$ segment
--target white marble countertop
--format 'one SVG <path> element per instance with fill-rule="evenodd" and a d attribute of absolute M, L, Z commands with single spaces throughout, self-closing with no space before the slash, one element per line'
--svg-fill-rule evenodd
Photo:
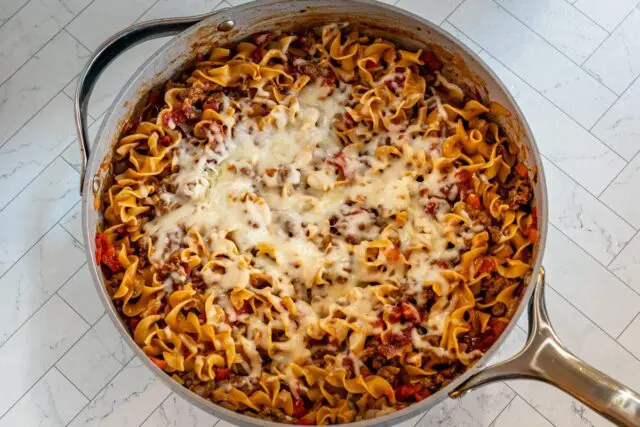
<path fill-rule="evenodd" d="M 230 4 L 213 0 L 0 0 L 0 245 L 0 426 L 19 426 L 226 426 L 215 418 L 189 406 L 153 377 L 120 339 L 96 296 L 85 263 L 80 227 L 78 156 L 71 101 L 76 76 L 88 57 L 103 39 L 127 25 L 145 19 L 200 13 Z M 512 91 L 531 124 L 542 153 L 550 193 L 550 227 L 545 262 L 549 287 L 547 298 L 551 318 L 559 334 L 571 350 L 601 370 L 640 390 L 640 197 L 640 15 L 639 0 L 392 0 L 396 5 L 423 16 L 455 34 L 486 60 Z M 485 387 L 457 401 L 449 400 L 401 426 L 576 426 L 609 424 L 591 410 L 549 386 L 529 381 L 510 381 Z M 141 62 L 167 40 L 157 40 L 136 47 L 119 58 L 106 72 L 94 92 L 89 110 L 94 134 L 114 95 Z M 517 350 L 526 338 L 522 321 L 501 352 L 504 356 Z"/>

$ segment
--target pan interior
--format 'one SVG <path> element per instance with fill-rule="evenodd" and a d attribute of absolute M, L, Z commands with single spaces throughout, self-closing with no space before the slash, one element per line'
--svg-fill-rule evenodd
<path fill-rule="evenodd" d="M 349 22 L 373 36 L 380 36 L 396 42 L 402 47 L 413 50 L 430 44 L 442 50 L 443 59 L 451 64 L 455 71 L 450 77 L 456 83 L 502 104 L 514 114 L 501 124 L 512 140 L 517 141 L 528 154 L 529 164 L 536 165 L 539 171 L 535 191 L 541 222 L 541 238 L 532 277 L 536 277 L 539 268 L 546 232 L 546 198 L 540 160 L 532 137 L 518 108 L 506 89 L 484 63 L 464 46 L 435 26 L 406 12 L 386 6 L 367 2 L 319 1 L 278 1 L 268 0 L 240 6 L 217 13 L 174 39 L 140 69 L 119 95 L 101 129 L 90 158 L 88 178 L 105 172 L 100 166 L 106 161 L 123 125 L 133 113 L 139 101 L 149 89 L 169 79 L 183 69 L 199 54 L 205 53 L 212 46 L 242 39 L 251 34 L 276 28 L 286 32 L 333 22 Z M 93 275 L 108 311 L 127 341 L 138 355 L 142 353 L 121 322 L 102 283 L 102 277 L 95 265 L 94 240 L 98 214 L 94 208 L 96 196 L 87 184 L 83 206 L 85 239 Z M 430 407 L 446 397 L 448 393 L 476 370 L 480 368 L 493 353 L 516 322 L 512 322 L 502 337 L 475 366 L 425 401 L 384 417 L 352 424 L 357 425 L 389 424 L 398 422 Z M 176 384 L 165 374 L 157 371 L 164 381 L 184 397 L 206 410 L 241 425 L 281 425 L 238 415 L 202 399 Z M 228 20 L 236 22 L 233 30 L 222 34 L 218 30 L 219 24 Z M 523 298 L 516 318 L 524 308 L 533 288 L 531 284 Z"/>

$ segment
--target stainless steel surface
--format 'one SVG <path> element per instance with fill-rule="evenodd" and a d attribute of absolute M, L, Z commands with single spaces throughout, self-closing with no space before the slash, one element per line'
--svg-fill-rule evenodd
<path fill-rule="evenodd" d="M 224 43 L 245 37 L 254 32 L 277 28 L 282 30 L 334 21 L 351 21 L 367 26 L 377 35 L 385 36 L 409 48 L 415 48 L 426 43 L 434 43 L 459 54 L 471 71 L 484 81 L 492 99 L 509 109 L 520 126 L 521 132 L 516 139 L 526 150 L 529 164 L 538 168 L 537 183 L 534 190 L 538 210 L 541 236 L 533 267 L 532 279 L 522 297 L 522 301 L 512 321 L 499 339 L 479 361 L 466 372 L 429 398 L 396 412 L 372 420 L 360 421 L 348 425 L 355 427 L 378 425 L 391 426 L 429 409 L 449 395 L 461 395 L 454 391 L 464 384 L 461 392 L 499 378 L 490 376 L 482 377 L 482 372 L 493 373 L 500 372 L 499 366 L 483 369 L 486 362 L 495 352 L 515 325 L 515 321 L 525 308 L 536 286 L 534 282 L 540 271 L 547 230 L 547 195 L 541 160 L 531 132 L 522 113 L 504 85 L 481 59 L 447 32 L 425 20 L 410 13 L 384 4 L 366 0 L 260 0 L 207 15 L 178 19 L 161 20 L 140 24 L 123 31 L 103 44 L 94 55 L 82 74 L 75 102 L 76 123 L 84 158 L 90 152 L 85 121 L 87 101 L 96 78 L 108 63 L 125 49 L 144 40 L 184 31 L 148 60 L 124 87 L 106 116 L 83 172 L 83 231 L 90 270 L 101 299 L 115 325 L 134 352 L 168 386 L 183 398 L 204 410 L 233 423 L 243 426 L 281 426 L 282 424 L 253 418 L 232 412 L 198 396 L 178 384 L 151 362 L 134 342 L 116 311 L 106 290 L 100 270 L 95 261 L 95 234 L 99 216 L 94 206 L 98 192 L 92 191 L 92 179 L 84 179 L 84 175 L 100 178 L 105 174 L 101 164 L 108 157 L 121 129 L 122 121 L 131 114 L 131 107 L 147 89 L 168 79 L 199 52 L 209 47 L 198 43 L 199 40 Z M 548 367 L 547 372 L 574 386 L 563 389 L 589 400 L 589 404 L 607 416 L 615 411 L 607 402 L 601 385 L 592 386 L 590 392 L 575 390 L 583 385 L 574 377 Z M 527 376 L 528 370 L 512 371 L 510 378 Z M 543 360 L 544 366 L 559 365 L 557 359 Z M 234 23 L 233 29 L 223 33 L 218 28 L 227 28 L 229 20 Z M 541 349 L 553 357 L 568 357 L 568 352 L 555 354 Z M 621 396 L 631 396 L 631 390 L 620 388 Z M 589 372 L 585 364 L 578 372 Z M 528 351 L 535 353 L 532 343 Z M 616 387 L 615 383 L 606 383 L 611 387 Z"/>
<path fill-rule="evenodd" d="M 143 95 L 143 90 L 168 79 L 189 59 L 183 52 L 191 50 L 199 35 L 210 33 L 214 41 L 220 24 L 232 19 L 235 23 L 233 38 L 221 42 L 243 38 L 255 32 L 278 28 L 293 28 L 297 25 L 315 25 L 323 22 L 356 20 L 360 24 L 371 27 L 376 34 L 384 36 L 410 48 L 415 48 L 430 42 L 459 53 L 467 65 L 485 82 L 492 99 L 507 107 L 522 125 L 523 131 L 521 142 L 527 151 L 530 164 L 538 167 L 539 173 L 535 192 L 540 220 L 541 239 L 533 270 L 534 278 L 540 268 L 547 228 L 547 202 L 545 182 L 541 167 L 541 160 L 531 133 L 521 112 L 510 94 L 487 65 L 475 54 L 447 33 L 429 22 L 405 11 L 372 1 L 310 0 L 262 0 L 218 12 L 202 20 L 173 39 L 140 69 L 121 91 L 104 120 L 90 154 L 87 167 L 87 176 L 100 175 L 104 173 L 101 163 L 108 157 L 120 131 L 122 119 L 131 115 L 130 105 Z M 174 381 L 147 358 L 130 336 L 114 307 L 104 285 L 102 275 L 95 261 L 95 232 L 99 218 L 93 204 L 98 194 L 91 191 L 89 180 L 85 180 L 83 196 L 83 228 L 88 264 L 99 294 L 108 314 L 134 353 L 175 393 L 204 410 L 237 425 L 277 427 L 283 424 L 253 418 L 230 411 L 192 393 Z M 351 423 L 351 427 L 380 426 L 392 426 L 432 407 L 447 397 L 450 392 L 472 375 L 482 369 L 483 365 L 497 350 L 516 323 L 512 321 L 497 342 L 473 367 L 427 399 L 396 412 L 375 419 Z M 516 313 L 514 319 L 524 310 L 534 288 L 530 284 L 523 296 L 523 301 Z M 77 113 L 82 105 L 80 96 L 87 93 L 78 92 L 76 98 Z M 88 66 L 82 76 L 95 75 Z M 126 44 L 112 40 L 111 44 L 124 48 Z M 161 20 L 162 25 L 172 25 L 172 20 Z M 148 30 L 152 33 L 154 28 L 149 24 Z M 114 52 L 109 57 L 113 58 L 118 54 Z M 126 30 L 121 36 L 128 35 Z"/>
<path fill-rule="evenodd" d="M 533 379 L 548 383 L 566 392 L 613 422 L 625 426 L 640 426 L 640 394 L 587 364 L 573 354 L 563 345 L 554 331 L 549 319 L 544 298 L 544 269 L 541 269 L 538 278 L 538 283 L 529 304 L 529 327 L 527 343 L 520 352 L 504 362 L 488 367 L 472 376 L 464 383 L 451 393 L 451 397 L 459 397 L 476 388 L 492 382 L 517 378 Z"/>
<path fill-rule="evenodd" d="M 90 145 L 87 122 L 88 108 L 88 102 L 95 84 L 103 71 L 112 61 L 129 48 L 148 40 L 180 33 L 211 14 L 200 15 L 182 18 L 153 20 L 131 26 L 113 35 L 99 46 L 81 72 L 76 90 L 74 108 L 76 127 L 81 155 L 80 190 L 82 195 L 88 157 L 90 152 Z"/>
<path fill-rule="evenodd" d="M 223 22 L 218 26 L 218 30 L 222 32 L 226 32 L 232 30 L 235 26 L 235 22 L 232 20 L 228 20 Z"/>

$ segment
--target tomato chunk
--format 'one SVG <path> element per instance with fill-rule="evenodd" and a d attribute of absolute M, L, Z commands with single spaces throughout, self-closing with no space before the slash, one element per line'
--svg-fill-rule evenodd
<path fill-rule="evenodd" d="M 428 389 L 424 388 L 423 389 L 415 393 L 414 397 L 415 397 L 416 402 L 423 400 L 431 395 L 431 393 Z"/>
<path fill-rule="evenodd" d="M 95 238 L 96 248 L 96 262 L 101 265 L 106 266 L 113 274 L 121 270 L 122 266 L 119 261 L 115 249 L 112 245 L 107 242 L 106 236 L 102 233 L 97 233 Z"/>
<path fill-rule="evenodd" d="M 419 384 L 407 384 L 399 387 L 395 390 L 396 399 L 402 401 L 406 401 L 411 397 L 415 397 L 415 395 L 423 390 L 423 385 Z"/>
<path fill-rule="evenodd" d="M 480 209 L 481 205 L 481 200 L 479 196 L 475 193 L 469 193 L 467 196 L 467 201 L 472 207 L 476 209 Z"/>
<path fill-rule="evenodd" d="M 385 253 L 386 258 L 391 261 L 398 261 L 400 258 L 401 253 L 399 249 L 394 247 L 387 250 Z"/>
<path fill-rule="evenodd" d="M 459 183 L 460 182 L 467 182 L 471 180 L 471 174 L 469 171 L 462 169 L 464 170 L 461 170 L 456 173 L 456 177 Z"/>
<path fill-rule="evenodd" d="M 215 368 L 215 378 L 218 382 L 219 381 L 225 380 L 230 378 L 230 373 L 229 369 L 225 368 Z"/>
<path fill-rule="evenodd" d="M 304 400 L 302 399 L 294 399 L 293 406 L 293 417 L 297 418 L 301 418 L 305 416 L 308 412 L 306 408 L 305 409 Z"/>
<path fill-rule="evenodd" d="M 151 356 L 148 356 L 149 358 L 155 365 L 164 370 L 167 365 L 167 362 L 163 359 L 159 359 L 155 357 Z"/>
<path fill-rule="evenodd" d="M 161 99 L 159 91 L 155 89 L 153 89 L 149 91 L 147 98 L 147 105 L 154 105 L 158 104 Z"/>
<path fill-rule="evenodd" d="M 238 315 L 249 313 L 253 312 L 252 311 L 251 306 L 248 300 L 247 300 L 245 301 L 244 301 L 243 305 L 239 310 L 235 310 Z"/>
<path fill-rule="evenodd" d="M 506 328 L 507 324 L 508 323 L 500 321 L 493 317 L 489 321 L 488 325 L 488 329 L 480 336 L 473 346 L 473 348 L 486 352 L 497 340 Z"/>
<path fill-rule="evenodd" d="M 479 264 L 478 271 L 481 275 L 485 273 L 489 274 L 496 270 L 496 264 L 493 258 L 489 257 L 484 257 L 480 259 Z"/>
<path fill-rule="evenodd" d="M 273 33 L 269 33 L 263 32 L 265 33 L 255 33 L 250 36 L 250 38 L 251 42 L 257 45 L 264 45 L 269 42 L 272 38 L 273 37 Z"/>
<path fill-rule="evenodd" d="M 104 234 L 102 233 L 97 233 L 95 238 L 96 250 L 96 261 L 99 266 L 102 262 L 102 257 L 104 249 L 107 244 L 106 238 Z"/>
<path fill-rule="evenodd" d="M 350 179 L 354 178 L 355 174 L 354 168 L 349 167 L 349 161 L 346 155 L 342 150 L 333 156 L 333 158 L 329 159 L 328 162 L 333 165 L 337 168 L 338 172 L 342 179 Z"/>
<path fill-rule="evenodd" d="M 336 85 L 336 79 L 334 76 L 331 76 L 327 77 L 322 80 L 322 84 L 325 86 L 331 87 L 335 87 Z"/>
<path fill-rule="evenodd" d="M 121 270 L 122 268 L 114 249 L 113 246 L 108 246 L 107 250 L 106 250 L 102 256 L 102 264 L 106 266 L 111 272 L 115 273 Z"/>
<path fill-rule="evenodd" d="M 401 319 L 402 318 L 401 307 L 397 307 L 390 313 L 389 317 L 389 321 L 392 323 L 398 323 Z"/>
<path fill-rule="evenodd" d="M 532 227 L 537 229 L 538 228 L 537 217 L 537 209 L 535 206 L 531 211 L 531 216 L 530 214 L 532 221 Z"/>
<path fill-rule="evenodd" d="M 528 176 L 528 170 L 526 166 L 521 163 L 517 163 L 515 167 L 515 171 L 520 177 L 525 178 Z"/>
<path fill-rule="evenodd" d="M 443 63 L 436 57 L 434 53 L 430 51 L 425 51 L 427 52 L 423 52 L 419 59 L 424 62 L 431 70 L 439 70 L 443 67 Z"/>
<path fill-rule="evenodd" d="M 422 319 L 420 313 L 414 305 L 406 302 L 402 302 L 401 307 L 401 312 L 404 319 L 408 320 L 414 323 L 420 323 Z"/>

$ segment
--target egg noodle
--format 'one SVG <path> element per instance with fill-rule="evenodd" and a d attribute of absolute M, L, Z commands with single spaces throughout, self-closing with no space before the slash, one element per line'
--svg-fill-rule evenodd
<path fill-rule="evenodd" d="M 161 369 L 194 392 L 224 407 L 260 418 L 307 425 L 337 424 L 378 417 L 428 397 L 467 369 L 495 342 L 516 310 L 530 272 L 538 232 L 530 177 L 517 147 L 496 124 L 496 117 L 511 114 L 498 104 L 473 98 L 447 76 L 447 68 L 431 49 L 406 52 L 387 40 L 368 37 L 350 25 L 333 24 L 299 33 L 261 33 L 228 47 L 216 47 L 163 89 L 151 91 L 137 122 L 130 122 L 115 147 L 100 205 L 103 220 L 96 238 L 96 253 L 114 302 L 137 344 Z"/>

